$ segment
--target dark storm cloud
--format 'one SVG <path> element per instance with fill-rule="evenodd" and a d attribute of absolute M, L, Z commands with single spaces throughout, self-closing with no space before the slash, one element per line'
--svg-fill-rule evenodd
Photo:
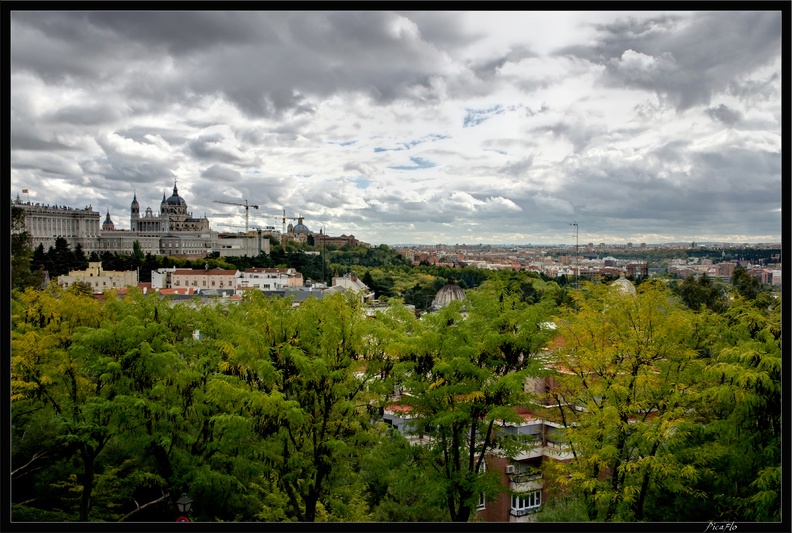
<path fill-rule="evenodd" d="M 663 145 L 639 161 L 590 161 L 583 156 L 570 172 L 564 187 L 565 198 L 575 206 L 576 214 L 589 220 L 591 224 L 606 224 L 594 220 L 619 219 L 624 226 L 589 228 L 593 232 L 622 233 L 626 230 L 648 233 L 666 232 L 676 234 L 774 234 L 778 232 L 776 214 L 772 211 L 779 206 L 780 186 L 780 159 L 776 153 L 732 149 L 725 151 L 693 152 L 688 141 Z M 745 213 L 753 213 L 749 224 Z M 675 165 L 668 168 L 669 156 Z"/>
<path fill-rule="evenodd" d="M 393 13 L 379 12 L 342 12 L 320 13 L 303 12 L 299 13 L 267 13 L 269 25 L 262 29 L 273 28 L 270 41 L 253 46 L 219 47 L 205 53 L 191 76 L 190 86 L 204 94 L 223 93 L 244 112 L 256 116 L 278 117 L 287 112 L 310 113 L 313 109 L 312 99 L 323 97 L 342 91 L 363 92 L 379 103 L 386 103 L 400 97 L 408 97 L 410 87 L 427 84 L 429 79 L 437 74 L 441 54 L 422 41 L 408 21 Z"/>
<path fill-rule="evenodd" d="M 17 154 L 12 158 L 11 165 L 13 169 L 26 169 L 37 170 L 48 176 L 74 178 L 79 176 L 79 166 L 75 164 L 73 160 L 51 153 L 34 154 Z"/>
<path fill-rule="evenodd" d="M 105 104 L 100 104 L 96 105 L 73 105 L 64 107 L 48 115 L 42 117 L 45 121 L 78 125 L 93 125 L 111 123 L 117 120 L 122 116 L 122 112 L 118 107 Z"/>
<path fill-rule="evenodd" d="M 523 176 L 531 167 L 533 164 L 534 158 L 533 154 L 499 168 L 499 173 L 501 173 L 517 177 Z"/>
<path fill-rule="evenodd" d="M 706 109 L 705 113 L 714 120 L 716 120 L 727 126 L 732 126 L 742 119 L 742 114 L 738 111 L 730 108 L 724 104 L 720 104 L 719 106 Z"/>
<path fill-rule="evenodd" d="M 10 144 L 12 150 L 52 151 L 73 150 L 74 148 L 59 142 L 42 139 L 35 132 L 27 131 L 21 131 L 12 129 Z"/>
<path fill-rule="evenodd" d="M 779 12 L 705 12 L 695 14 L 688 20 L 683 21 L 681 17 L 667 16 L 644 20 L 629 18 L 615 23 L 596 26 L 600 33 L 595 45 L 566 47 L 558 52 L 586 58 L 606 67 L 605 80 L 611 85 L 638 88 L 656 92 L 660 96 L 669 99 L 678 109 L 683 110 L 699 104 L 708 104 L 713 94 L 726 91 L 734 79 L 772 61 L 779 56 L 781 48 L 781 18 Z"/>
<path fill-rule="evenodd" d="M 187 143 L 187 149 L 190 154 L 200 159 L 204 160 L 219 161 L 229 163 L 240 162 L 241 158 L 222 145 L 225 140 L 224 136 L 218 133 L 214 133 L 201 136 Z"/>
<path fill-rule="evenodd" d="M 398 14 L 407 18 L 416 24 L 423 39 L 440 49 L 457 47 L 467 45 L 486 36 L 486 32 L 471 30 L 465 32 L 461 30 L 463 25 L 462 21 L 463 15 L 457 12 L 449 11 L 405 11 Z"/>
<path fill-rule="evenodd" d="M 171 164 L 129 160 L 121 157 L 109 156 L 105 158 L 97 158 L 78 162 L 86 174 L 100 176 L 110 181 L 128 183 L 133 185 L 140 184 L 151 184 L 156 186 L 173 181 L 174 176 Z"/>
<path fill-rule="evenodd" d="M 533 128 L 531 132 L 543 133 L 547 132 L 551 133 L 555 136 L 564 138 L 572 144 L 575 152 L 580 152 L 584 150 L 591 140 L 606 132 L 602 126 L 586 124 L 583 120 L 577 119 L 575 122 L 559 121 L 551 125 Z"/>
<path fill-rule="evenodd" d="M 600 26 L 594 39 L 572 32 L 547 35 L 548 41 L 588 43 L 563 51 L 587 60 L 559 56 L 537 57 L 530 51 L 549 47 L 531 26 L 533 18 L 510 12 L 505 20 L 455 12 L 105 12 L 15 12 L 11 27 L 12 111 L 11 116 L 12 182 L 37 190 L 37 179 L 66 197 L 87 188 L 102 202 L 127 189 L 130 197 L 118 201 L 126 214 L 134 187 L 142 204 L 158 208 L 163 189 L 169 196 L 175 177 L 193 212 L 243 222 L 245 210 L 213 203 L 213 199 L 261 204 L 258 225 L 281 223 L 263 220 L 265 210 L 277 215 L 282 207 L 328 222 L 339 233 L 364 228 L 386 243 L 413 230 L 424 236 L 460 234 L 462 226 L 483 235 L 536 232 L 546 240 L 577 217 L 620 237 L 642 227 L 647 233 L 700 232 L 777 235 L 781 157 L 772 148 L 780 137 L 780 69 L 755 70 L 778 58 L 779 38 L 768 13 L 715 13 L 628 19 Z M 570 29 L 589 16 L 571 13 Z M 700 103 L 695 113 L 675 112 Z"/>
<path fill-rule="evenodd" d="M 236 45 L 260 42 L 267 39 L 268 32 L 261 32 L 262 28 L 270 27 L 265 14 L 252 12 L 210 11 L 202 12 L 176 11 L 150 12 L 91 12 L 84 15 L 87 22 L 97 28 L 101 28 L 117 35 L 122 44 L 130 43 L 134 44 L 139 43 L 162 49 L 168 53 L 177 56 L 190 54 L 220 45 Z"/>
<path fill-rule="evenodd" d="M 145 70 L 125 81 L 123 91 L 138 98 L 150 99 L 153 105 L 166 101 L 190 102 L 203 95 L 224 95 L 246 113 L 257 116 L 279 116 L 284 112 L 311 113 L 314 109 L 311 99 L 345 91 L 363 91 L 382 104 L 407 95 L 410 87 L 427 84 L 431 77 L 442 74 L 437 68 L 442 54 L 423 39 L 415 24 L 394 13 L 382 12 L 110 12 L 21 13 L 14 16 L 11 57 L 14 71 L 33 71 L 45 80 L 112 79 L 123 73 L 133 72 L 147 61 L 171 62 L 174 69 L 184 75 L 177 78 L 146 76 Z"/>
<path fill-rule="evenodd" d="M 484 62 L 474 63 L 470 63 L 470 67 L 477 77 L 484 80 L 492 78 L 508 62 L 517 63 L 523 59 L 535 57 L 538 56 L 526 47 L 519 46 L 512 49 L 506 54 Z"/>
<path fill-rule="evenodd" d="M 235 182 L 240 180 L 241 175 L 238 171 L 219 165 L 213 165 L 201 172 L 201 177 L 224 182 Z"/>
<path fill-rule="evenodd" d="M 744 101 L 747 101 L 754 104 L 758 101 L 766 101 L 778 96 L 776 86 L 779 80 L 780 76 L 778 72 L 774 72 L 765 79 L 740 81 L 736 80 L 729 83 L 729 93 Z"/>

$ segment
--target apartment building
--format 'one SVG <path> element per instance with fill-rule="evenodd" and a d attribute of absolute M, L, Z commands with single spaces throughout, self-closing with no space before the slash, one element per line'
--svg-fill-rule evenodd
<path fill-rule="evenodd" d="M 201 290 L 212 289 L 236 289 L 236 280 L 240 275 L 238 271 L 234 270 L 227 270 L 218 268 L 209 270 L 191 269 L 177 269 L 171 274 L 172 284 L 172 288 L 193 287 Z"/>
<path fill-rule="evenodd" d="M 264 291 L 282 290 L 295 287 L 300 287 L 304 285 L 302 274 L 298 272 L 293 268 L 249 268 L 241 273 L 237 281 L 237 288 L 244 289 L 256 289 Z"/>

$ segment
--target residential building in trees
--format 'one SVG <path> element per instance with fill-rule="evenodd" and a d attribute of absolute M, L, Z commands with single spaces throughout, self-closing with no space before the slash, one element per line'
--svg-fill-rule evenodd
<path fill-rule="evenodd" d="M 237 270 L 218 269 L 177 269 L 171 275 L 173 288 L 190 287 L 202 290 L 211 289 L 236 289 L 236 280 L 240 274 Z"/>
<path fill-rule="evenodd" d="M 108 271 L 103 269 L 101 262 L 90 262 L 88 268 L 82 271 L 70 271 L 68 275 L 57 277 L 57 283 L 64 288 L 68 288 L 78 282 L 86 283 L 92 287 L 95 293 L 102 293 L 108 290 L 115 289 L 117 290 L 129 286 L 137 286 L 138 282 L 138 271 Z"/>
<path fill-rule="evenodd" d="M 237 283 L 237 288 L 253 288 L 264 291 L 271 291 L 303 286 L 303 275 L 294 268 L 249 268 L 240 274 Z"/>

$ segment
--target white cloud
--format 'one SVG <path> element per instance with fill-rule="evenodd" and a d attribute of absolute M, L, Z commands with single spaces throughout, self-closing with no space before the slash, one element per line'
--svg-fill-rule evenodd
<path fill-rule="evenodd" d="M 780 204 L 781 94 L 780 36 L 772 15 L 750 12 L 403 12 L 231 12 L 126 13 L 110 11 L 84 13 L 16 13 L 11 22 L 11 190 L 40 190 L 48 182 L 54 203 L 107 201 L 112 213 L 126 213 L 129 200 L 117 191 L 135 189 L 153 205 L 176 178 L 194 213 L 220 213 L 213 199 L 237 198 L 304 215 L 309 227 L 326 222 L 333 233 L 351 233 L 368 242 L 506 241 L 568 242 L 568 218 L 585 220 L 586 230 L 603 241 L 693 238 L 697 232 L 762 238 L 780 232 L 776 207 Z M 747 220 L 739 212 L 764 213 Z"/>

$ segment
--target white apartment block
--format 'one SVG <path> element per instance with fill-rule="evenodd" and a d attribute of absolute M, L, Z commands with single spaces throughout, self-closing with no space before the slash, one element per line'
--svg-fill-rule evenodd
<path fill-rule="evenodd" d="M 245 289 L 252 288 L 258 289 L 264 291 L 282 290 L 290 288 L 304 286 L 302 274 L 298 272 L 293 268 L 249 268 L 240 274 L 236 287 Z"/>

